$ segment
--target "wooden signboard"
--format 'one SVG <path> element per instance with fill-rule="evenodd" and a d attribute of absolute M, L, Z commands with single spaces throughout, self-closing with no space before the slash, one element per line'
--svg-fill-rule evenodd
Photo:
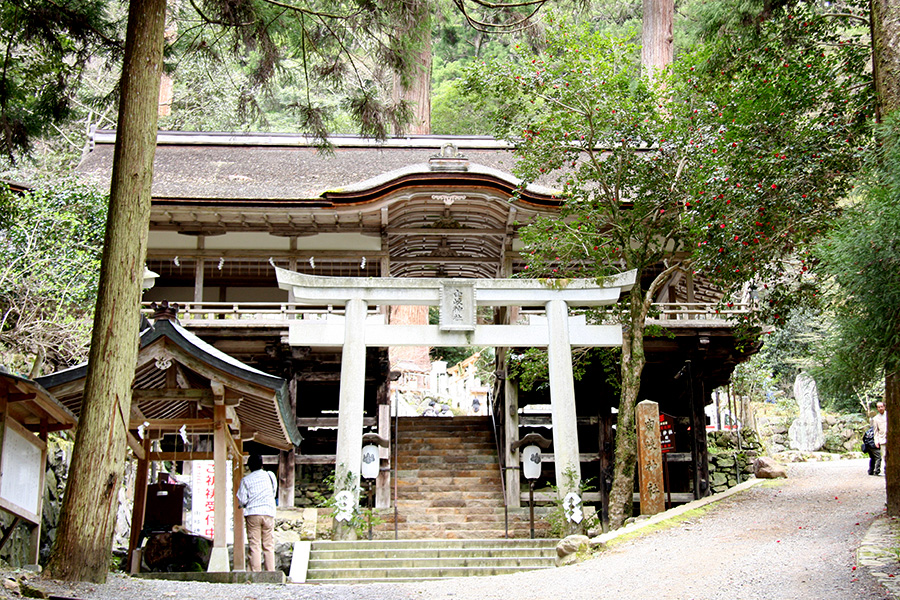
<path fill-rule="evenodd" d="M 6 419 L 0 462 L 0 507 L 32 523 L 39 524 L 40 520 L 46 446 L 44 441 L 11 419 Z"/>

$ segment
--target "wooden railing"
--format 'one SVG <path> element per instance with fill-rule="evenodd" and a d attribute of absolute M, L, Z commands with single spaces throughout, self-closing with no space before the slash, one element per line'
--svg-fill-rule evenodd
<path fill-rule="evenodd" d="M 261 327 L 287 325 L 291 320 L 302 319 L 314 320 L 327 318 L 327 314 L 343 314 L 344 310 L 342 306 L 312 307 L 284 302 L 179 302 L 178 318 L 184 325 L 211 326 L 225 326 L 224 321 L 236 321 L 245 326 L 257 326 Z M 743 319 L 753 311 L 750 304 L 738 304 L 726 305 L 707 303 L 660 303 L 655 305 L 651 321 L 663 324 L 679 321 L 735 322 Z M 149 316 L 152 312 L 149 302 L 144 302 L 141 309 Z M 370 314 L 378 313 L 378 307 L 370 307 Z"/>

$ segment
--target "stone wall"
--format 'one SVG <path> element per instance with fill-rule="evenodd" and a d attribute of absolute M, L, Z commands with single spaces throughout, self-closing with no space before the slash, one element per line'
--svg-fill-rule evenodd
<path fill-rule="evenodd" d="M 866 418 L 858 414 L 835 414 L 829 413 L 822 416 L 822 423 L 825 443 L 821 451 L 829 453 L 841 454 L 860 451 L 862 436 L 868 426 Z M 764 445 L 768 453 L 772 455 L 792 450 L 787 432 L 794 418 L 789 415 L 783 415 L 758 419 L 758 429 Z"/>
<path fill-rule="evenodd" d="M 295 482 L 295 506 L 299 508 L 319 507 L 322 499 L 330 498 L 333 492 L 329 483 L 333 477 L 334 471 L 334 465 L 302 465 L 297 471 Z"/>
<path fill-rule="evenodd" d="M 712 431 L 707 433 L 709 457 L 710 489 L 711 493 L 718 493 L 726 490 L 750 478 L 753 474 L 753 462 L 755 458 L 765 453 L 763 446 L 754 430 L 749 428 L 740 430 L 740 449 L 738 445 L 738 433 L 733 431 Z"/>

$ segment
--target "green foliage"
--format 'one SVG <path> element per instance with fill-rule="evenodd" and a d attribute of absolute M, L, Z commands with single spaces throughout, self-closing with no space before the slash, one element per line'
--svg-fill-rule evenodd
<path fill-rule="evenodd" d="M 12 368 L 25 371 L 35 358 L 43 356 L 57 368 L 70 365 L 85 358 L 97 288 L 106 216 L 106 196 L 87 186 L 70 180 L 43 185 L 31 192 L 11 198 L 16 216 L 0 230 L 0 349 L 4 361 Z"/>
<path fill-rule="evenodd" d="M 320 507 L 332 509 L 333 515 L 338 512 L 335 496 L 336 491 L 354 491 L 352 472 L 346 471 L 343 484 L 338 487 L 335 482 L 335 472 L 330 473 L 322 481 L 328 491 L 329 495 L 325 496 L 318 492 L 313 492 L 313 501 Z M 367 507 L 361 507 L 357 505 L 353 509 L 350 525 L 356 533 L 357 537 L 364 537 L 370 525 L 375 527 L 383 523 L 383 519 L 375 514 L 374 510 Z M 355 494 L 360 496 L 362 489 L 356 485 Z"/>
<path fill-rule="evenodd" d="M 570 533 L 568 520 L 566 519 L 563 501 L 559 494 L 559 486 L 551 486 L 553 498 L 553 509 L 547 514 L 546 518 L 550 526 L 549 531 L 551 537 L 563 539 Z M 597 511 L 589 515 L 585 512 L 584 518 L 580 524 L 586 532 L 597 528 L 600 524 L 600 515 Z M 593 479 L 579 481 L 577 493 L 581 498 L 586 493 L 595 491 L 593 484 Z M 576 479 L 574 471 L 570 468 L 563 474 L 572 488 Z M 582 505 L 582 511 L 586 507 Z"/>
<path fill-rule="evenodd" d="M 621 389 L 621 378 L 619 364 L 621 357 L 621 348 L 580 348 L 572 350 L 572 362 L 573 376 L 576 381 L 580 381 L 585 375 L 589 369 L 594 372 L 601 370 L 604 376 L 604 382 L 617 392 Z M 549 385 L 547 356 L 546 349 L 530 348 L 519 354 L 510 354 L 508 363 L 510 376 L 518 382 L 520 388 L 524 391 L 548 389 Z"/>
<path fill-rule="evenodd" d="M 72 98 L 89 61 L 103 58 L 111 60 L 120 58 L 121 44 L 117 36 L 119 25 L 112 17 L 105 0 L 32 0 L 25 2 L 0 2 L 0 29 L 3 35 L 3 67 L 0 71 L 0 152 L 11 159 L 28 152 L 34 139 L 52 132 L 54 127 L 70 118 L 73 108 Z"/>
<path fill-rule="evenodd" d="M 900 121 L 896 114 L 888 118 L 881 132 L 884 143 L 873 159 L 870 181 L 862 198 L 848 210 L 818 252 L 821 272 L 829 278 L 828 298 L 835 315 L 834 327 L 826 349 L 827 367 L 820 374 L 820 385 L 829 390 L 857 397 L 864 393 L 863 389 L 900 367 L 900 233 Z"/>
<path fill-rule="evenodd" d="M 862 55 L 858 46 L 844 39 L 841 23 L 800 6 L 794 12 L 776 11 L 755 30 L 682 57 L 669 75 L 652 83 L 638 74 L 637 48 L 623 41 L 553 21 L 542 53 L 517 45 L 514 61 L 488 63 L 468 71 L 464 89 L 479 101 L 492 96 L 497 102 L 492 114 L 497 134 L 518 142 L 518 173 L 527 181 L 553 181 L 568 199 L 563 219 L 539 221 L 523 229 L 532 276 L 592 276 L 623 268 L 644 269 L 671 256 L 672 247 L 691 248 L 694 268 L 729 289 L 751 280 L 758 284 L 765 314 L 775 320 L 784 318 L 779 308 L 801 295 L 818 293 L 805 277 L 808 247 L 838 213 L 837 202 L 851 187 L 853 174 L 870 141 L 865 126 L 872 94 L 859 85 Z M 800 286 L 784 286 L 786 275 L 800 282 Z"/>
<path fill-rule="evenodd" d="M 804 297 L 819 294 L 812 283 L 804 278 L 809 266 L 809 250 L 815 239 L 825 233 L 838 212 L 838 202 L 852 187 L 856 170 L 871 143 L 867 119 L 872 116 L 873 99 L 865 66 L 869 51 L 853 28 L 856 18 L 835 16 L 812 4 L 769 6 L 765 19 L 718 37 L 717 42 L 680 62 L 686 100 L 692 99 L 695 123 L 692 145 L 698 178 L 694 181 L 690 202 L 697 208 L 693 226 L 697 266 L 726 286 L 753 280 L 759 289 L 763 315 L 776 322 L 784 320 L 786 307 Z M 784 285 L 790 279 L 798 285 Z"/>

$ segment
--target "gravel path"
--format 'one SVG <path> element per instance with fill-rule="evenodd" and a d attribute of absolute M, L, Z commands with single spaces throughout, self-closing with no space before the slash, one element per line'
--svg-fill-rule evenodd
<path fill-rule="evenodd" d="M 543 600 L 547 599 L 586 600 L 633 598 L 728 600 L 821 599 L 855 600 L 892 598 L 865 568 L 856 569 L 856 549 L 874 519 L 882 513 L 884 504 L 884 478 L 867 476 L 865 459 L 789 465 L 789 479 L 763 483 L 653 531 L 617 541 L 592 561 L 559 569 L 493 577 L 469 578 L 407 584 L 339 585 L 232 585 L 146 581 L 111 575 L 107 584 L 101 586 L 56 584 L 40 580 L 39 585 L 62 597 L 103 600 L 201 600 L 271 600 L 294 599 L 339 600 L 365 599 L 492 600 Z M 893 565 L 893 574 L 900 576 L 900 567 Z"/>

